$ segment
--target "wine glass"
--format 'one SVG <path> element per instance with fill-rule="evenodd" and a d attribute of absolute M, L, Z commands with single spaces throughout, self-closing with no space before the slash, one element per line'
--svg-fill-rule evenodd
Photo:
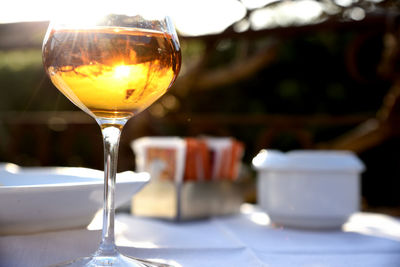
<path fill-rule="evenodd" d="M 56 19 L 51 21 L 44 40 L 42 49 L 44 66 L 48 75 L 55 86 L 78 107 L 93 117 L 100 126 L 104 142 L 104 203 L 102 240 L 97 251 L 91 256 L 75 260 L 56 266 L 170 266 L 165 264 L 151 262 L 122 255 L 117 250 L 114 238 L 114 195 L 119 141 L 122 128 L 129 119 L 146 108 L 163 95 L 175 80 L 179 72 L 181 63 L 180 45 L 173 25 L 169 17 L 161 13 L 167 9 L 159 6 L 160 2 L 146 0 L 138 1 L 83 1 L 69 12 L 64 10 Z"/>

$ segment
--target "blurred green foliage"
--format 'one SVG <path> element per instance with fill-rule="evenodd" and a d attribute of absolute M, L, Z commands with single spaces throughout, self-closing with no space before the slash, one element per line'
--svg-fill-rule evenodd
<path fill-rule="evenodd" d="M 41 49 L 19 49 L 15 50 L 0 51 L 0 111 L 56 110 L 71 109 L 73 107 L 53 86 L 45 74 L 42 64 Z"/>
<path fill-rule="evenodd" d="M 170 104 L 162 99 L 140 117 L 148 121 L 144 128 L 138 124 L 138 133 L 165 135 L 186 135 L 192 133 L 191 114 L 248 114 L 334 115 L 367 114 L 373 116 L 382 103 L 383 97 L 392 84 L 381 78 L 377 72 L 383 49 L 383 32 L 362 32 L 349 30 L 341 32 L 322 32 L 315 34 L 307 34 L 281 40 L 276 60 L 245 81 L 211 90 L 193 90 L 187 88 L 188 92 L 183 97 L 171 91 L 170 96 L 176 94 L 174 107 L 169 110 L 170 114 L 187 114 L 188 122 L 184 125 L 158 125 L 151 122 L 152 114 L 165 115 L 163 109 Z M 41 49 L 37 49 L 0 51 L 0 111 L 39 111 L 78 110 L 70 101 L 55 89 L 45 74 L 41 61 Z M 97 127 L 92 125 L 79 133 L 71 128 L 58 132 L 50 128 L 47 139 L 58 142 L 49 149 L 46 164 L 57 165 L 81 166 L 101 168 L 101 138 Z M 396 180 L 395 174 L 400 173 L 394 166 L 399 166 L 398 160 L 381 162 L 385 154 L 394 153 L 400 146 L 398 141 L 389 140 L 387 144 L 364 153 L 361 157 L 369 166 L 370 172 L 364 176 L 364 194 L 374 205 L 400 203 L 400 198 L 395 196 L 396 192 L 387 188 L 398 188 L 399 184 Z M 224 133 L 232 135 L 246 143 L 245 161 L 248 165 L 259 148 L 257 136 L 261 135 L 267 126 L 265 125 L 244 126 L 240 124 L 217 127 L 203 134 Z M 239 49 L 239 44 L 234 40 L 223 40 L 216 45 L 216 50 L 206 68 L 212 69 L 226 65 L 231 62 Z M 35 129 L 28 128 L 20 145 L 24 150 L 15 158 L 15 163 L 30 165 L 44 164 L 35 160 L 40 145 L 35 138 Z M 333 139 L 349 130 L 356 125 L 334 126 L 325 126 L 311 125 L 307 129 L 313 137 L 313 142 L 323 142 Z M 284 131 L 270 143 L 270 148 L 286 150 L 303 148 L 291 131 Z M 0 123 L 0 160 L 8 160 L 7 153 L 14 134 L 11 127 Z M 192 62 L 198 60 L 207 47 L 200 41 L 182 43 L 183 57 L 191 58 Z M 66 136 L 75 135 L 78 141 L 60 147 L 62 133 Z M 268 38 L 250 42 L 249 49 L 256 49 L 270 42 Z M 385 184 L 374 179 L 382 168 L 385 165 Z M 125 136 L 125 156 L 132 152 L 127 148 L 132 136 Z M 375 188 L 384 191 L 386 198 L 376 192 Z M 360 36 L 364 36 L 363 43 L 358 42 Z M 128 160 L 132 165 L 131 154 Z M 95 153 L 98 157 L 92 158 Z"/>
<path fill-rule="evenodd" d="M 383 47 L 383 33 L 374 33 L 356 50 L 357 54 L 351 54 L 352 47 L 361 33 L 348 31 L 343 33 L 329 32 L 299 36 L 298 38 L 284 39 L 280 44 L 277 60 L 246 81 L 214 90 L 202 90 L 190 92 L 191 97 L 184 100 L 184 110 L 190 110 L 194 112 L 251 113 L 286 114 L 328 114 L 332 115 L 366 113 L 374 113 L 381 106 L 383 97 L 390 86 L 390 82 L 383 80 L 377 73 L 376 69 L 379 63 Z M 237 45 L 232 41 L 223 41 L 222 47 L 212 60 L 211 67 L 225 64 L 229 62 L 237 49 Z"/>

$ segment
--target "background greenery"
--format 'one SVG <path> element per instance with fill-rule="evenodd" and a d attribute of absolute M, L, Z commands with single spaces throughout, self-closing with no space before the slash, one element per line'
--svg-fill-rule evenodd
<path fill-rule="evenodd" d="M 243 115 L 275 114 L 298 115 L 338 115 L 361 114 L 374 117 L 392 83 L 378 75 L 377 69 L 383 52 L 383 32 L 363 32 L 349 30 L 320 32 L 316 34 L 305 34 L 285 39 L 279 47 L 275 61 L 244 81 L 211 90 L 190 90 L 184 95 L 174 89 L 148 110 L 128 123 L 127 128 L 134 129 L 123 134 L 120 156 L 120 169 L 134 169 L 133 155 L 129 145 L 134 138 L 147 135 L 172 135 L 185 136 L 195 134 L 232 135 L 246 144 L 245 162 L 249 167 L 252 159 L 262 146 L 257 136 L 271 125 L 244 125 L 240 122 L 218 126 L 213 125 L 197 129 L 197 124 L 190 119 L 202 114 Z M 0 50 L 0 110 L 3 114 L 0 123 L 0 160 L 6 162 L 10 161 L 22 165 L 54 165 L 102 168 L 102 153 L 100 133 L 97 126 L 90 119 L 75 126 L 64 121 L 31 123 L 23 122 L 17 123 L 18 116 L 36 111 L 54 112 L 56 120 L 58 111 L 79 110 L 56 90 L 45 75 L 42 65 L 40 43 L 35 47 Z M 362 182 L 364 200 L 373 206 L 396 206 L 400 204 L 399 158 L 400 138 L 392 138 L 379 146 L 358 154 L 367 166 Z M 357 125 L 314 125 L 307 127 L 315 143 L 326 142 L 348 131 Z M 218 43 L 207 68 L 211 68 L 229 63 L 237 50 L 236 40 L 225 40 Z M 268 148 L 280 149 L 284 151 L 303 148 L 292 131 L 284 131 L 271 141 Z M 201 40 L 183 41 L 183 58 L 192 59 L 205 48 Z M 174 116 L 187 117 L 187 122 L 174 123 Z M 261 39 L 252 44 L 256 46 L 265 41 Z M 361 35 L 363 41 L 358 43 Z"/>

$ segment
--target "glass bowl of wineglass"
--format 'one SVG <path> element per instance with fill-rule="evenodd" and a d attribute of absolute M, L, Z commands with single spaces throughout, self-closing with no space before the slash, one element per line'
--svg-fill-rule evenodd
<path fill-rule="evenodd" d="M 128 120 L 149 106 L 164 94 L 174 82 L 180 70 L 181 60 L 180 46 L 176 32 L 170 18 L 163 13 L 166 9 L 158 5 L 164 1 L 119 1 L 84 1 L 71 12 L 65 12 L 50 22 L 43 44 L 42 50 L 44 67 L 53 84 L 78 107 L 95 119 L 100 126 L 104 142 L 104 204 L 102 240 L 98 249 L 93 255 L 68 262 L 56 266 L 167 266 L 169 265 L 141 260 L 120 254 L 115 244 L 114 235 L 114 197 L 118 147 L 121 131 Z"/>

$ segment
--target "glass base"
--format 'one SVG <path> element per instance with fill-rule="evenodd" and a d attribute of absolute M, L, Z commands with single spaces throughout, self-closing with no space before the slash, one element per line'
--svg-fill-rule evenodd
<path fill-rule="evenodd" d="M 95 256 L 79 258 L 71 261 L 58 264 L 49 267 L 83 267 L 83 266 L 88 267 L 102 267 L 107 266 L 107 267 L 111 266 L 116 267 L 175 267 L 169 264 L 149 261 L 130 257 L 121 254 L 117 254 L 112 256 Z"/>

